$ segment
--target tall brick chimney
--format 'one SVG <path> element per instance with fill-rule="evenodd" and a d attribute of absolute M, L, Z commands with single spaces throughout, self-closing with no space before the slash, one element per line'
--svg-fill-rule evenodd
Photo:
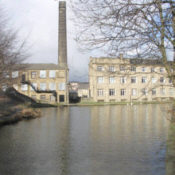
<path fill-rule="evenodd" d="M 58 51 L 58 61 L 59 67 L 63 68 L 67 68 L 67 37 L 66 20 L 66 2 L 64 1 L 59 1 L 59 34 L 58 38 L 59 36 Z"/>

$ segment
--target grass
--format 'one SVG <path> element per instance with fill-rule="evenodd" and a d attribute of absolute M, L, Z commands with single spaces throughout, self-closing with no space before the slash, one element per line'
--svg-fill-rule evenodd
<path fill-rule="evenodd" d="M 99 102 L 87 101 L 83 101 L 79 103 L 69 104 L 71 106 L 96 106 L 111 105 L 130 105 L 131 103 L 131 102 Z M 173 102 L 167 101 L 161 101 L 163 102 L 157 101 L 146 101 L 140 102 L 134 101 L 136 102 L 132 102 L 132 103 L 133 105 L 138 104 L 160 104 L 171 103 Z"/>

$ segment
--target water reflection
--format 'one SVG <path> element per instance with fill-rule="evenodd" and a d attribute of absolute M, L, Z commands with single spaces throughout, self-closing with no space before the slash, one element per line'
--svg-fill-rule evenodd
<path fill-rule="evenodd" d="M 0 174 L 4 175 L 19 174 L 31 175 L 46 174 L 46 175 L 53 174 L 66 175 L 68 167 L 69 167 L 68 162 L 70 143 L 69 135 L 70 133 L 69 112 L 66 108 L 60 109 L 44 109 L 42 114 L 46 117 L 27 122 L 22 122 L 16 125 L 12 126 L 8 126 L 1 129 L 0 134 L 0 155 L 1 159 L 0 164 Z"/>
<path fill-rule="evenodd" d="M 94 175 L 127 175 L 138 175 L 142 174 L 147 175 L 165 175 L 165 143 L 167 136 L 168 127 L 169 123 L 166 119 L 168 105 L 144 105 L 126 106 L 121 106 L 72 107 L 68 108 L 48 108 L 42 110 L 43 116 L 42 118 L 26 122 L 21 122 L 16 125 L 4 127 L 0 129 L 0 174 L 9 175 L 19 175 L 23 174 L 28 175 Z"/>
<path fill-rule="evenodd" d="M 146 175 L 155 174 L 165 174 L 165 165 L 164 161 L 165 151 L 162 146 L 165 142 L 167 134 L 168 123 L 162 110 L 158 105 L 142 105 L 138 106 L 117 106 L 113 107 L 107 106 L 105 108 L 101 107 L 93 107 L 91 110 L 91 144 L 92 148 L 91 150 L 94 162 L 92 162 L 93 167 L 94 170 L 103 168 L 102 174 L 115 174 L 116 172 L 120 172 L 116 174 L 142 174 Z"/>

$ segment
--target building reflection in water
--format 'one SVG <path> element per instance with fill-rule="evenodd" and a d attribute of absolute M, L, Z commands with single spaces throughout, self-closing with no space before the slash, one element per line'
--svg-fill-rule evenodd
<path fill-rule="evenodd" d="M 70 118 L 71 120 L 69 113 L 69 108 L 59 108 L 61 109 L 57 109 L 57 115 L 58 119 L 56 121 L 56 126 L 55 126 L 58 130 L 57 129 L 58 135 L 57 135 L 58 137 L 56 142 L 56 146 L 59 148 L 55 149 L 58 151 L 57 157 L 59 161 L 57 162 L 59 166 L 58 169 L 58 174 L 63 175 L 68 175 L 69 173 L 69 162 L 70 144 Z"/>
<path fill-rule="evenodd" d="M 167 137 L 169 123 L 166 118 L 169 105 L 163 105 L 141 105 L 127 106 L 125 105 L 111 106 L 77 107 L 49 108 L 42 109 L 43 117 L 35 120 L 19 122 L 19 124 L 2 128 L 0 134 L 0 153 L 1 157 L 0 166 L 0 174 L 13 174 L 38 175 L 46 175 L 50 174 L 67 175 L 121 175 L 125 174 L 134 175 L 165 175 L 165 144 Z"/>
<path fill-rule="evenodd" d="M 166 116 L 167 111 L 162 109 L 166 106 L 156 105 L 142 105 L 128 106 L 116 106 L 94 107 L 91 108 L 91 156 L 93 157 L 91 163 L 93 173 L 96 169 L 101 174 L 108 174 L 109 171 L 111 174 L 115 174 L 115 172 L 119 172 L 122 174 L 148 174 L 165 174 L 165 143 L 167 136 L 167 132 L 169 124 L 165 116 Z M 101 171 L 101 167 L 103 167 L 103 171 Z M 161 161 L 161 164 L 156 164 Z M 164 140 L 162 143 L 162 139 Z"/>
<path fill-rule="evenodd" d="M 69 108 L 47 108 L 42 110 L 43 117 L 33 120 L 20 122 L 19 124 L 5 127 L 1 128 L 0 139 L 0 153 L 1 157 L 0 166 L 0 174 L 9 175 L 13 174 L 16 175 L 22 174 L 29 175 L 48 175 L 53 174 L 66 175 L 70 173 L 68 173 L 69 167 L 70 129 L 70 123 Z"/>

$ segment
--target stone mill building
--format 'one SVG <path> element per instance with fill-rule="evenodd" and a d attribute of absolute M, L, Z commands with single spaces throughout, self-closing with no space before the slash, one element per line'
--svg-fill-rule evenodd
<path fill-rule="evenodd" d="M 103 57 L 97 58 L 91 57 L 89 65 L 89 79 L 90 97 L 92 101 L 99 102 L 132 102 L 137 101 L 141 102 L 150 101 L 169 101 L 175 98 L 175 89 L 173 86 L 171 79 L 169 79 L 168 75 L 161 60 L 157 60 L 149 59 L 151 60 L 143 59 L 129 59 L 123 58 L 122 54 L 117 58 L 113 58 Z"/>
<path fill-rule="evenodd" d="M 21 83 L 14 83 L 14 88 L 21 93 L 26 95 L 32 98 L 36 99 L 41 102 L 52 103 L 68 103 L 69 100 L 68 95 L 68 90 L 67 86 L 68 82 L 68 76 L 69 72 L 67 64 L 67 51 L 66 20 L 66 2 L 64 1 L 60 1 L 59 4 L 59 27 L 58 34 L 59 32 L 58 39 L 58 64 L 24 64 L 24 69 L 20 71 L 17 69 L 11 73 L 11 78 L 16 80 L 19 79 Z"/>

